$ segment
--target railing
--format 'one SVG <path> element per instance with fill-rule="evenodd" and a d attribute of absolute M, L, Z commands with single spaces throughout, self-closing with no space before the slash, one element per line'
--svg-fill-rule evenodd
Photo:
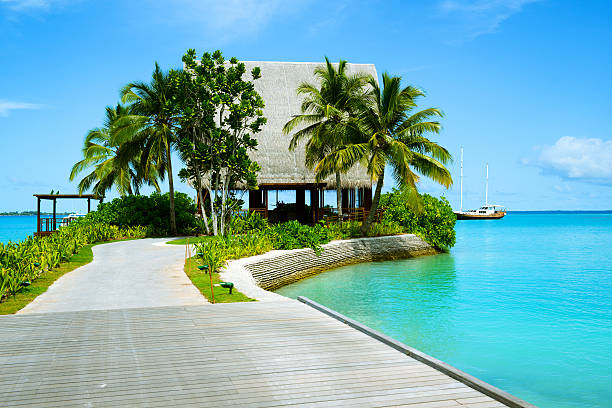
<path fill-rule="evenodd" d="M 66 226 L 76 218 L 69 218 L 65 217 L 59 218 L 47 217 L 45 218 L 39 218 L 39 224 L 37 230 L 37 234 L 42 235 L 47 235 L 57 230 L 61 227 Z"/>
<path fill-rule="evenodd" d="M 369 212 L 364 208 L 342 208 L 342 221 L 359 221 L 363 222 L 368 216 Z M 319 219 L 327 221 L 337 221 L 340 219 L 337 208 L 331 208 L 327 207 L 319 209 Z M 379 222 L 382 216 L 382 211 L 380 208 L 376 213 L 374 221 Z"/>
<path fill-rule="evenodd" d="M 342 208 L 342 221 L 359 221 L 363 222 L 367 217 L 369 213 L 365 208 Z M 318 215 L 317 219 L 327 221 L 339 221 L 338 210 L 337 208 L 326 207 L 318 209 Z M 246 215 L 250 213 L 258 213 L 264 218 L 269 219 L 269 210 L 265 208 L 252 208 L 250 209 L 241 209 L 236 212 L 241 215 Z M 376 213 L 374 220 L 376 222 L 380 222 L 384 210 L 379 209 Z"/>
<path fill-rule="evenodd" d="M 236 212 L 241 215 L 247 215 L 250 213 L 256 213 L 267 219 L 268 217 L 268 209 L 266 208 L 252 208 L 250 209 L 240 209 Z"/>

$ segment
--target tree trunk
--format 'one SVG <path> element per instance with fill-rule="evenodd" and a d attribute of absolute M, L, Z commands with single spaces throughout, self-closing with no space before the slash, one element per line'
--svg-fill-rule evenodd
<path fill-rule="evenodd" d="M 213 226 L 213 235 L 217 235 L 216 232 L 216 220 L 214 212 L 214 199 L 212 191 L 212 189 L 210 186 L 213 182 L 212 177 L 211 175 L 211 180 L 208 188 L 207 189 L 209 193 L 210 201 L 211 215 L 211 219 Z"/>
<path fill-rule="evenodd" d="M 218 234 L 218 215 L 214 208 L 218 194 L 219 182 L 219 176 L 218 171 L 214 178 L 215 180 L 213 190 L 214 188 L 214 198 L 211 194 L 211 215 L 213 223 L 213 233 L 216 237 Z"/>
<path fill-rule="evenodd" d="M 381 194 L 384 178 L 384 170 L 378 178 L 374 196 L 372 200 L 372 205 L 369 213 L 361 228 L 361 232 L 362 236 L 366 235 L 377 211 Z"/>
<path fill-rule="evenodd" d="M 222 185 L 223 190 L 222 193 L 222 197 L 221 220 L 221 235 L 225 235 L 225 220 L 227 213 L 226 203 L 228 194 L 229 184 L 231 179 L 231 175 L 228 169 L 224 177 Z"/>
<path fill-rule="evenodd" d="M 168 142 L 166 149 L 168 169 L 169 194 L 170 212 L 170 221 L 171 235 L 175 236 L 177 235 L 176 216 L 175 212 L 174 191 L 172 168 L 171 153 L 170 145 Z"/>
<path fill-rule="evenodd" d="M 342 192 L 341 183 L 341 176 L 340 172 L 336 172 L 336 181 L 337 187 L 336 185 L 337 194 L 337 198 L 338 218 L 339 222 L 342 222 L 343 218 L 341 193 Z"/>
<path fill-rule="evenodd" d="M 210 229 L 208 224 L 208 220 L 207 216 L 205 212 L 205 206 L 202 195 L 201 191 L 202 191 L 201 177 L 197 175 L 197 196 L 199 204 L 199 210 L 201 211 L 203 220 L 205 224 L 206 232 L 207 235 L 210 235 Z"/>

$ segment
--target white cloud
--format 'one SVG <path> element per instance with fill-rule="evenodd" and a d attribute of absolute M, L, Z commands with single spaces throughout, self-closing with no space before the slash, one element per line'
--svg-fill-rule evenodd
<path fill-rule="evenodd" d="M 612 184 L 612 140 L 604 140 L 597 138 L 578 138 L 566 136 L 559 139 L 551 146 L 545 146 L 541 148 L 539 158 L 533 164 L 540 168 L 546 173 L 557 175 L 564 179 L 582 181 L 598 184 Z"/>
<path fill-rule="evenodd" d="M 439 8 L 445 15 L 458 19 L 458 23 L 465 31 L 468 39 L 473 39 L 481 35 L 496 32 L 502 23 L 513 15 L 522 11 L 523 7 L 529 4 L 541 1 L 543 0 L 445 0 L 439 3 Z"/>
<path fill-rule="evenodd" d="M 42 105 L 20 102 L 4 100 L 0 99 L 0 116 L 7 116 L 11 110 L 26 109 L 38 109 L 42 107 Z"/>
<path fill-rule="evenodd" d="M 14 11 L 18 11 L 34 9 L 48 9 L 50 5 L 50 0 L 0 0 L 0 4 L 6 5 L 10 9 Z"/>

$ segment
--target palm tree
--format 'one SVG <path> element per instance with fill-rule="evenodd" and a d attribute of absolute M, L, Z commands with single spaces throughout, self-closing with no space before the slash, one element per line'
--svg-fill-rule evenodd
<path fill-rule="evenodd" d="M 362 100 L 359 116 L 347 123 L 345 131 L 352 141 L 324 157 L 316 166 L 316 171 L 323 176 L 331 174 L 339 169 L 346 171 L 356 163 L 361 162 L 366 166 L 368 173 L 376 184 L 371 210 L 361 228 L 361 234 L 366 234 L 377 210 L 384 181 L 385 166 L 390 166 L 396 181 L 401 189 L 409 191 L 416 191 L 416 184 L 419 180 L 418 173 L 448 188 L 452 183 L 451 175 L 444 165 L 452 160 L 450 153 L 440 145 L 427 139 L 424 135 L 429 132 L 438 133 L 441 127 L 439 122 L 431 119 L 443 116 L 439 109 L 433 108 L 412 112 L 417 107 L 416 99 L 425 95 L 420 89 L 409 86 L 401 89 L 401 77 L 392 77 L 384 72 L 382 92 L 375 78 L 371 77 L 367 80 L 372 92 Z"/>
<path fill-rule="evenodd" d="M 344 143 L 344 124 L 354 112 L 354 108 L 358 101 L 363 98 L 364 86 L 368 77 L 364 74 L 346 75 L 346 69 L 347 61 L 343 60 L 339 61 L 337 70 L 326 56 L 324 67 L 317 67 L 313 72 L 320 82 L 320 89 L 315 85 L 307 83 L 300 84 L 297 90 L 298 94 L 306 96 L 301 106 L 301 114 L 293 116 L 284 126 L 283 131 L 287 135 L 297 127 L 303 127 L 293 134 L 290 144 L 290 150 L 294 150 L 303 139 L 308 139 L 305 146 L 305 165 L 311 169 L 315 168 L 316 164 Z M 342 220 L 341 189 L 341 169 L 331 166 L 336 178 L 337 202 L 339 220 Z M 324 177 L 316 173 L 317 182 L 323 179 L 332 173 L 330 172 Z"/>
<path fill-rule="evenodd" d="M 91 188 L 93 193 L 103 196 L 114 184 L 120 196 L 139 194 L 139 190 L 143 183 L 154 186 L 159 192 L 159 186 L 157 182 L 158 175 L 156 166 L 150 166 L 146 171 L 142 168 L 140 156 L 134 156 L 128 161 L 122 162 L 116 158 L 121 155 L 121 146 L 113 142 L 113 126 L 121 118 L 130 114 L 129 108 L 119 104 L 115 107 L 106 107 L 106 118 L 103 127 L 90 130 L 87 135 L 84 142 L 83 153 L 84 158 L 74 165 L 70 174 L 70 181 L 74 180 L 78 174 L 87 168 L 94 166 L 93 170 L 78 183 L 79 195 Z"/>
<path fill-rule="evenodd" d="M 122 88 L 121 92 L 122 102 L 129 103 L 133 114 L 123 118 L 118 122 L 116 132 L 117 142 L 121 144 L 124 151 L 122 159 L 126 161 L 141 153 L 143 169 L 148 169 L 152 166 L 157 166 L 161 176 L 167 173 L 169 188 L 170 210 L 170 228 L 173 235 L 177 234 L 174 198 L 174 188 L 172 164 L 172 154 L 176 141 L 175 132 L 178 125 L 177 111 L 172 101 L 172 86 L 170 74 L 162 71 L 156 62 L 151 83 L 137 82 L 130 83 Z"/>

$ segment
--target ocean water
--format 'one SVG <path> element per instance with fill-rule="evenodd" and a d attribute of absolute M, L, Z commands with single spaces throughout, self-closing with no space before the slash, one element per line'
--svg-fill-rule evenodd
<path fill-rule="evenodd" d="M 36 216 L 0 216 L 0 242 L 5 243 L 10 241 L 14 242 L 18 242 L 23 240 L 36 231 Z"/>
<path fill-rule="evenodd" d="M 498 221 L 458 221 L 457 226 L 457 245 L 447 254 L 405 260 L 362 264 L 339 268 L 279 289 L 278 293 L 291 297 L 306 296 L 471 374 L 542 408 L 589 407 L 612 407 L 612 214 L 513 214 Z"/>

